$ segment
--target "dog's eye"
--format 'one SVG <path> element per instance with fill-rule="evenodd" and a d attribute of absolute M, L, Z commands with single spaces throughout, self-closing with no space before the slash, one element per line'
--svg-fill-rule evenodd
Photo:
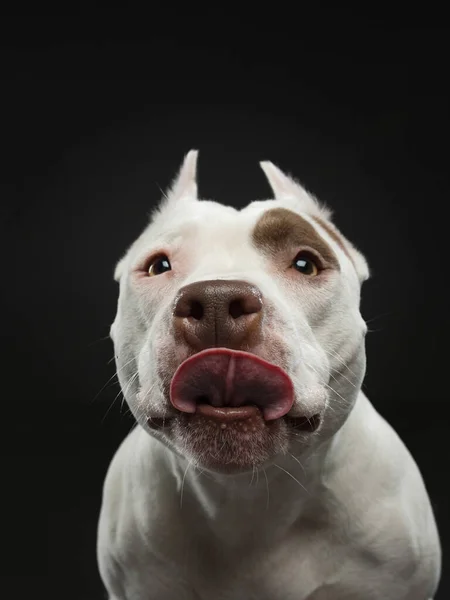
<path fill-rule="evenodd" d="M 316 263 L 307 253 L 301 252 L 296 257 L 294 260 L 293 265 L 294 268 L 303 274 L 309 276 L 314 276 L 318 275 L 319 269 Z"/>
<path fill-rule="evenodd" d="M 171 270 L 171 265 L 169 260 L 166 255 L 161 255 L 154 258 L 149 266 L 148 271 L 149 276 L 159 275 Z"/>

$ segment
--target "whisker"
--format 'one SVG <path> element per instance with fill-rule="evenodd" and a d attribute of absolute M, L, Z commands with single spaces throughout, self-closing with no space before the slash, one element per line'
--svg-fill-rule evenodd
<path fill-rule="evenodd" d="M 103 425 L 106 418 L 110 412 L 117 399 L 118 396 L 117 395 L 113 401 L 112 401 L 108 407 L 104 416 L 103 417 L 101 422 L 102 424 Z"/>
<path fill-rule="evenodd" d="M 102 424 L 104 421 L 119 397 L 122 392 L 121 388 L 118 393 L 113 400 L 107 410 L 102 420 Z M 125 393 L 128 391 L 129 385 L 131 385 L 138 375 L 138 371 L 136 371 L 136 372 L 130 379 L 127 385 L 127 387 Z M 123 404 L 121 404 L 122 408 Z M 125 394 L 124 397 L 125 399 Z"/>
<path fill-rule="evenodd" d="M 333 388 L 331 386 L 324 382 L 322 382 L 322 384 L 338 396 L 343 401 L 345 405 L 347 405 L 347 401 Z M 306 362 L 305 361 L 305 366 L 309 368 L 314 372 L 317 374 L 318 374 L 317 370 L 310 364 Z M 335 379 L 334 376 L 333 379 Z"/>
<path fill-rule="evenodd" d="M 381 318 L 383 318 L 387 316 L 391 316 L 393 314 L 392 311 L 388 311 L 390 312 L 383 313 L 374 317 L 370 318 L 370 319 L 365 321 L 366 325 L 367 325 L 372 322 Z"/>
<path fill-rule="evenodd" d="M 110 338 L 109 334 L 107 335 L 87 344 L 87 348 L 89 348 L 103 341 L 110 340 Z"/>
<path fill-rule="evenodd" d="M 156 183 L 156 185 L 160 191 L 163 197 L 167 200 L 168 200 L 168 196 L 167 195 L 164 191 L 159 185 L 159 184 Z"/>
<path fill-rule="evenodd" d="M 343 366 L 348 369 L 351 374 L 356 378 L 357 378 L 357 376 L 350 368 L 346 363 L 344 359 L 337 353 L 330 350 L 324 349 L 325 353 L 326 353 L 340 361 L 342 365 Z"/>
<path fill-rule="evenodd" d="M 342 377 L 356 389 L 357 389 L 358 386 L 354 383 L 340 371 L 337 369 L 333 369 L 333 368 L 330 370 L 337 372 Z M 330 374 L 336 382 L 337 380 L 330 372 Z"/>
<path fill-rule="evenodd" d="M 297 457 L 296 457 L 291 453 L 289 453 L 292 458 L 299 464 L 303 471 L 306 476 L 306 471 L 304 467 Z"/>
<path fill-rule="evenodd" d="M 339 354 L 326 349 L 322 348 L 323 351 L 330 356 L 338 360 L 342 366 L 346 369 L 357 379 L 356 375 L 347 364 L 343 358 Z M 330 369 L 338 373 L 348 381 L 352 385 L 356 388 L 357 386 L 349 379 L 338 369 L 333 369 L 330 364 Z M 314 349 L 314 347 L 309 343 L 303 340 L 302 344 Z M 317 370 L 309 364 L 305 363 L 307 366 L 317 374 L 318 374 Z M 334 377 L 333 379 L 337 380 Z"/>
<path fill-rule="evenodd" d="M 347 405 L 348 403 L 348 401 L 333 388 L 327 384 L 325 382 L 324 385 L 340 398 L 344 403 L 344 405 Z"/>
<path fill-rule="evenodd" d="M 266 483 L 267 495 L 266 510 L 268 510 L 269 506 L 269 484 L 266 471 L 263 467 L 263 472 L 265 477 Z"/>
<path fill-rule="evenodd" d="M 188 460 L 188 463 L 185 471 L 183 476 L 180 494 L 180 508 L 182 508 L 183 501 L 183 497 L 184 487 L 186 475 L 190 465 L 191 465 L 191 460 Z"/>
<path fill-rule="evenodd" d="M 137 370 L 136 372 L 130 379 L 123 393 L 123 396 L 121 404 L 121 408 L 120 410 L 122 411 L 125 400 L 126 395 L 134 382 L 135 382 L 139 375 L 139 373 Z"/>
<path fill-rule="evenodd" d="M 91 401 L 91 403 L 95 402 L 95 401 L 100 395 L 115 376 L 122 370 L 131 363 L 134 359 L 134 357 L 133 357 L 123 365 L 120 369 L 116 370 L 113 374 L 107 381 L 100 390 L 94 397 Z"/>
<path fill-rule="evenodd" d="M 275 467 L 276 467 L 283 471 L 295 481 L 296 481 L 301 488 L 305 490 L 305 492 L 309 494 L 308 490 L 303 486 L 299 480 L 294 477 L 291 473 L 282 467 L 275 463 L 273 463 Z"/>

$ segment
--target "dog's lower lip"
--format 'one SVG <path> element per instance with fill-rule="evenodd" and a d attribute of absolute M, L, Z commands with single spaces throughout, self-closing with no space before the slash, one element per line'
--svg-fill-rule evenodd
<path fill-rule="evenodd" d="M 260 409 L 254 405 L 245 405 L 241 407 L 214 407 L 208 404 L 198 404 L 195 414 L 202 416 L 219 423 L 229 423 L 237 421 L 245 421 L 261 414 Z M 319 414 L 315 414 L 309 418 L 304 416 L 294 417 L 286 415 L 280 419 L 285 420 L 295 431 L 314 432 L 319 427 L 321 419 Z M 148 418 L 147 422 L 150 428 L 155 430 L 168 428 L 174 419 L 171 415 L 166 417 L 152 417 Z"/>
<path fill-rule="evenodd" d="M 215 407 L 208 404 L 198 404 L 196 408 L 196 414 L 200 414 L 211 419 L 226 423 L 227 422 L 237 421 L 249 419 L 254 416 L 261 413 L 260 409 L 254 405 L 247 405 L 239 407 Z"/>

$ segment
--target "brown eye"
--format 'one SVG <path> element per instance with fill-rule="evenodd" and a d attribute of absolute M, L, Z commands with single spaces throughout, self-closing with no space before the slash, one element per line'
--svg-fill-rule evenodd
<path fill-rule="evenodd" d="M 304 253 L 299 253 L 296 257 L 293 263 L 293 267 L 298 271 L 303 274 L 309 276 L 314 276 L 318 275 L 319 270 L 317 265 L 315 261 L 308 255 Z"/>
<path fill-rule="evenodd" d="M 169 259 L 164 255 L 160 255 L 152 260 L 149 266 L 148 271 L 149 276 L 159 275 L 171 270 L 171 265 Z"/>

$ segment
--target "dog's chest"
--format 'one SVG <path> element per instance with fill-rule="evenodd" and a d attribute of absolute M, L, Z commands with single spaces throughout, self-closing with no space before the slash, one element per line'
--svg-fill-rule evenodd
<path fill-rule="evenodd" d="M 348 544 L 333 532 L 324 530 L 304 532 L 302 537 L 298 531 L 269 547 L 223 547 L 219 543 L 205 544 L 196 540 L 179 540 L 178 549 L 172 560 L 164 561 L 156 565 L 151 558 L 143 558 L 139 572 L 133 570 L 134 582 L 130 581 L 129 596 L 141 600 L 149 600 L 154 597 L 170 600 L 176 597 L 182 600 L 359 600 L 397 600 L 401 597 L 395 578 L 385 564 L 383 569 L 374 557 Z M 155 582 L 159 582 L 164 593 L 158 591 L 156 596 L 148 596 L 149 590 L 155 590 Z"/>
<path fill-rule="evenodd" d="M 345 547 L 329 538 L 322 532 L 314 535 L 305 535 L 303 539 L 293 536 L 270 548 L 255 549 L 250 553 L 243 548 L 229 549 L 225 552 L 220 547 L 209 549 L 208 556 L 198 555 L 199 561 L 191 572 L 193 586 L 201 600 L 208 600 L 212 598 L 219 600 L 304 600 L 308 599 L 326 583 L 339 578 L 349 560 Z"/>

